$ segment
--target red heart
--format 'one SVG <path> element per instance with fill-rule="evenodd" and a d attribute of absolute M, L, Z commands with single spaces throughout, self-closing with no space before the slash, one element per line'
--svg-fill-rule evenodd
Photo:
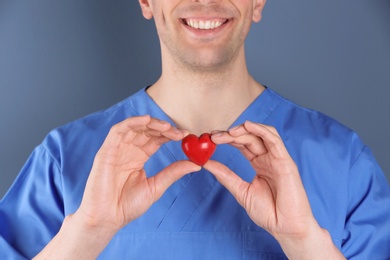
<path fill-rule="evenodd" d="M 210 133 L 204 133 L 198 138 L 196 135 L 192 134 L 187 135 L 182 141 L 182 148 L 184 152 L 191 161 L 200 166 L 203 166 L 207 162 L 214 152 L 216 148 L 216 144 L 212 142 Z"/>

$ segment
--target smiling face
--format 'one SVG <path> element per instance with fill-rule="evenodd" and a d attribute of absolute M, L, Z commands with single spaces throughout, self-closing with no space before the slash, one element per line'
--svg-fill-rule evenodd
<path fill-rule="evenodd" d="M 240 55 L 244 55 L 244 41 L 249 31 L 252 21 L 257 22 L 261 19 L 261 12 L 265 3 L 265 0 L 179 0 L 139 0 L 143 13 L 144 17 L 148 19 L 154 18 L 159 36 L 162 50 L 163 61 L 172 61 L 180 66 L 184 66 L 191 69 L 204 71 L 217 70 L 226 67 L 229 63 Z"/>

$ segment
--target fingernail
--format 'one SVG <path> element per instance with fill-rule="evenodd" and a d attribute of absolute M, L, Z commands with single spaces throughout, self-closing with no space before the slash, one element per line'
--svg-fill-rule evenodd
<path fill-rule="evenodd" d="M 166 125 L 170 124 L 169 123 L 169 122 L 163 120 L 159 120 L 159 123 Z"/>
<path fill-rule="evenodd" d="M 183 129 L 175 128 L 180 131 L 180 133 L 184 135 L 185 136 L 186 136 L 191 133 L 187 130 L 185 129 Z"/>
<path fill-rule="evenodd" d="M 211 134 L 215 134 L 219 132 L 225 132 L 222 130 L 213 130 L 212 129 Z"/>
<path fill-rule="evenodd" d="M 235 126 L 229 129 L 229 131 L 235 131 L 241 127 L 241 125 L 236 125 L 238 126 Z"/>
<path fill-rule="evenodd" d="M 179 129 L 175 127 L 173 127 L 173 131 L 177 134 L 183 134 L 184 132 L 184 131 Z"/>

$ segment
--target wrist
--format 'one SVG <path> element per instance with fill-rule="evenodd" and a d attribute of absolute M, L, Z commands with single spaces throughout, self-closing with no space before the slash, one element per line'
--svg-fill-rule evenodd
<path fill-rule="evenodd" d="M 346 259 L 337 248 L 334 244 L 330 235 L 328 231 L 318 226 L 311 228 L 308 232 L 304 234 L 294 235 L 289 235 L 275 236 L 281 246 L 284 252 L 289 259 L 327 259 Z"/>
<path fill-rule="evenodd" d="M 88 223 L 80 216 L 75 213 L 67 216 L 64 220 L 60 230 L 48 245 L 33 259 L 58 259 L 60 255 L 62 259 L 96 259 L 98 256 L 105 248 L 117 231 L 106 227 L 95 225 L 97 223 Z"/>
<path fill-rule="evenodd" d="M 75 241 L 77 241 L 78 245 L 82 245 L 85 248 L 93 248 L 90 253 L 94 255 L 93 258 L 94 259 L 101 253 L 111 240 L 118 230 L 118 228 L 104 223 L 99 223 L 86 217 L 82 214 L 78 214 L 78 211 L 74 214 L 68 215 L 65 219 L 64 226 L 68 231 L 72 231 Z M 79 246 L 81 250 L 81 246 Z"/>

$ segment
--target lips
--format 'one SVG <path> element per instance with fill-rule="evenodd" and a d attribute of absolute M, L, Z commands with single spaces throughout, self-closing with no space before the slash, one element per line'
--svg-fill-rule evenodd
<path fill-rule="evenodd" d="M 186 19 L 182 19 L 183 23 L 188 26 L 195 29 L 206 30 L 210 30 L 215 29 L 223 25 L 229 21 L 228 19 L 210 19 L 206 20 L 200 19 L 194 19 L 188 18 Z"/>

